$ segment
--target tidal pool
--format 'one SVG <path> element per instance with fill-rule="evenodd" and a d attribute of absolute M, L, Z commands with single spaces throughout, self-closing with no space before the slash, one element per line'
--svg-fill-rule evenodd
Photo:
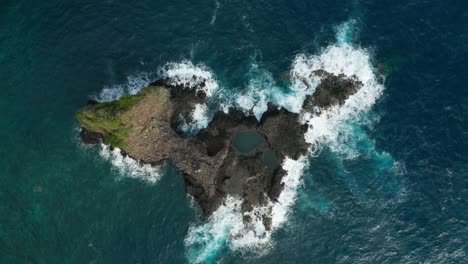
<path fill-rule="evenodd" d="M 248 154 L 252 152 L 256 149 L 262 148 L 266 145 L 266 141 L 263 136 L 253 131 L 243 131 L 235 134 L 233 140 L 233 146 L 239 151 L 245 154 Z"/>

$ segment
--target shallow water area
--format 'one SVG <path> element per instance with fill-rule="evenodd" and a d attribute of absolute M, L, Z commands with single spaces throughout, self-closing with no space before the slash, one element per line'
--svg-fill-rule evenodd
<path fill-rule="evenodd" d="M 233 136 L 233 146 L 239 151 L 244 154 L 248 155 L 256 152 L 256 150 L 260 150 L 264 148 L 266 144 L 266 141 L 264 137 L 260 134 L 254 131 L 242 131 L 235 133 Z"/>
<path fill-rule="evenodd" d="M 268 148 L 264 150 L 263 155 L 263 159 L 264 163 L 268 168 L 272 170 L 276 169 L 279 165 L 278 159 L 277 158 L 273 150 L 269 148 Z"/>

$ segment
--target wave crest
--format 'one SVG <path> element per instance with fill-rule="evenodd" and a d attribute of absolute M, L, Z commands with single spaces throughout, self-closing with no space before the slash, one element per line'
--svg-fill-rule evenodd
<path fill-rule="evenodd" d="M 189 88 L 195 88 L 203 91 L 210 98 L 219 88 L 219 84 L 215 78 L 213 73 L 207 66 L 203 64 L 199 64 L 195 65 L 189 60 L 185 60 L 181 62 L 170 62 L 160 69 L 159 72 L 160 77 L 164 78 L 168 78 L 169 83 L 176 86 L 181 86 Z"/>
<path fill-rule="evenodd" d="M 137 74 L 132 74 L 127 76 L 127 82 L 121 84 L 117 84 L 108 86 L 104 86 L 98 95 L 92 96 L 92 100 L 93 99 L 99 102 L 108 102 L 117 100 L 123 96 L 123 95 L 128 94 L 135 95 L 141 90 L 146 87 L 152 82 L 154 78 L 153 74 L 144 72 Z"/>
<path fill-rule="evenodd" d="M 119 148 L 115 148 L 111 149 L 108 145 L 101 144 L 101 149 L 99 153 L 102 158 L 106 160 L 110 161 L 114 168 L 123 176 L 129 177 L 142 180 L 149 183 L 153 184 L 159 181 L 162 175 L 160 168 L 147 164 L 143 164 L 133 159 L 128 156 L 124 156 Z"/>

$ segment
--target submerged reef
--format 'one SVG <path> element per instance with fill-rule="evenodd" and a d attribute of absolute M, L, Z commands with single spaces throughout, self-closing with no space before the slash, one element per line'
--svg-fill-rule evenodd
<path fill-rule="evenodd" d="M 228 195 L 242 198 L 242 212 L 251 212 L 255 206 L 263 206 L 278 198 L 283 188 L 282 179 L 286 172 L 281 166 L 286 157 L 297 159 L 308 152 L 309 147 L 304 138 L 304 134 L 309 128 L 299 122 L 300 113 L 293 113 L 270 104 L 260 120 L 232 107 L 225 112 L 217 111 L 206 126 L 191 134 L 184 133 L 180 128 L 193 121 L 193 114 L 196 108 L 206 103 L 207 96 L 201 87 L 187 87 L 175 85 L 167 79 L 162 79 L 152 83 L 135 95 L 126 95 L 115 101 L 102 103 L 92 102 L 77 112 L 76 117 L 82 128 L 80 135 L 83 142 L 87 144 L 103 143 L 121 149 L 123 153 L 140 162 L 157 166 L 163 166 L 165 161 L 171 161 L 179 170 L 184 179 L 186 192 L 194 198 L 206 215 L 211 215 L 221 204 Z M 344 103 L 347 98 L 358 90 L 363 85 L 355 78 L 348 78 L 343 75 L 336 76 L 322 70 L 309 73 L 321 80 L 313 94 L 306 97 L 303 108 L 309 112 L 315 112 Z M 271 224 L 271 218 L 267 211 L 262 218 L 267 229 Z M 249 216 L 245 213 L 244 222 L 250 222 Z"/>

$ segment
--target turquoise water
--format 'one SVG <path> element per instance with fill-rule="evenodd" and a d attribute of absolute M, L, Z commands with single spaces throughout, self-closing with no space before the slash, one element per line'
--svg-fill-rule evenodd
<path fill-rule="evenodd" d="M 206 262 L 235 263 L 338 263 L 467 263 L 467 171 L 468 94 L 466 90 L 467 32 L 468 17 L 466 2 L 378 1 L 202 1 L 190 3 L 185 1 L 49 1 L 43 2 L 6 0 L 0 3 L 0 219 L 0 263 L 187 263 L 206 252 Z M 190 228 L 210 223 L 184 191 L 183 181 L 175 168 L 169 166 L 158 181 L 153 183 L 121 173 L 112 162 L 101 157 L 99 146 L 88 148 L 79 143 L 74 113 L 92 96 L 99 94 L 103 88 L 144 82 L 168 62 L 179 62 L 185 59 L 207 65 L 227 96 L 236 97 L 241 91 L 265 89 L 268 93 L 252 93 L 254 98 L 272 98 L 287 89 L 285 73 L 292 69 L 292 62 L 298 54 L 317 54 L 337 42 L 367 48 L 373 63 L 389 71 L 383 94 L 371 110 L 362 117 L 344 124 L 337 141 L 322 144 L 319 151 L 311 156 L 286 224 L 272 234 L 270 250 L 259 255 L 255 250 L 239 251 L 230 246 L 225 237 L 226 231 L 212 243 L 213 232 L 200 232 L 208 237 L 199 250 L 186 242 Z"/>

